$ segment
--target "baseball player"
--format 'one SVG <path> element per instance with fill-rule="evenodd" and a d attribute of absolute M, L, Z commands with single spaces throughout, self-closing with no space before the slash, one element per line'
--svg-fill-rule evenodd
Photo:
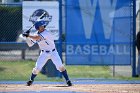
<path fill-rule="evenodd" d="M 48 60 L 49 59 L 51 59 L 54 64 L 56 67 L 56 69 L 60 71 L 65 79 L 68 86 L 72 86 L 72 84 L 69 78 L 66 70 L 59 56 L 55 46 L 54 39 L 54 38 L 50 32 L 45 29 L 47 23 L 45 22 L 47 21 L 37 21 L 35 24 L 35 28 L 38 32 L 37 35 L 30 35 L 28 30 L 27 32 L 26 32 L 22 34 L 24 36 L 28 38 L 30 38 L 32 43 L 36 43 L 38 44 L 41 51 L 40 55 L 37 60 L 36 63 L 35 67 L 33 68 L 32 73 L 30 79 L 27 83 L 27 86 L 33 85 L 31 84 L 33 83 L 35 78 L 39 72 L 40 72 L 42 68 Z"/>

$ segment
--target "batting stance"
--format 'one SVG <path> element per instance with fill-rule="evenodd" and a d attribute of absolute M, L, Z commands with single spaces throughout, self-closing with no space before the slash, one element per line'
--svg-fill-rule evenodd
<path fill-rule="evenodd" d="M 42 68 L 48 60 L 49 59 L 51 59 L 54 64 L 56 67 L 56 69 L 60 71 L 64 77 L 68 86 L 72 86 L 72 84 L 69 78 L 66 70 L 59 56 L 55 46 L 54 39 L 54 38 L 50 32 L 45 29 L 47 23 L 45 22 L 47 21 L 37 21 L 35 24 L 36 31 L 37 29 L 38 31 L 37 35 L 32 35 L 28 34 L 31 32 L 28 31 L 22 34 L 24 36 L 28 38 L 29 40 L 29 37 L 32 44 L 36 43 L 40 46 L 39 47 L 41 50 L 40 56 L 38 58 L 36 62 L 36 64 L 32 71 L 32 73 L 30 79 L 27 83 L 27 87 L 28 86 L 32 85 L 33 82 L 38 73 L 40 72 Z"/>

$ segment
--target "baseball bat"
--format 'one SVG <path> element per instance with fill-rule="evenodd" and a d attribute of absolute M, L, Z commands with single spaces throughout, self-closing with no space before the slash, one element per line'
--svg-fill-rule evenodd
<path fill-rule="evenodd" d="M 42 19 L 46 13 L 45 11 L 42 15 L 37 18 L 37 20 Z M 35 25 L 35 23 L 25 32 L 29 31 L 30 33 L 30 31 Z"/>

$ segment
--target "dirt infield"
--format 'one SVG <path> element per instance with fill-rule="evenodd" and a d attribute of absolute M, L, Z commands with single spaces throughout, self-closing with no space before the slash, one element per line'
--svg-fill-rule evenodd
<path fill-rule="evenodd" d="M 140 93 L 140 84 L 76 84 L 70 87 L 68 87 L 63 84 L 35 84 L 31 86 L 25 86 L 25 84 L 0 84 L 0 93 L 17 93 L 15 92 L 20 93 L 20 92 L 25 93 L 31 93 L 32 90 L 32 93 L 35 92 L 46 93 L 50 92 L 55 93 Z"/>

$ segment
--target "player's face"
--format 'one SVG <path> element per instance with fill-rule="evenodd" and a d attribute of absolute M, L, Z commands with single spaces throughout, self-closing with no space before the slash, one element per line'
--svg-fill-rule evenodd
<path fill-rule="evenodd" d="M 39 32 L 43 32 L 45 30 L 44 26 L 40 26 L 38 30 Z"/>

